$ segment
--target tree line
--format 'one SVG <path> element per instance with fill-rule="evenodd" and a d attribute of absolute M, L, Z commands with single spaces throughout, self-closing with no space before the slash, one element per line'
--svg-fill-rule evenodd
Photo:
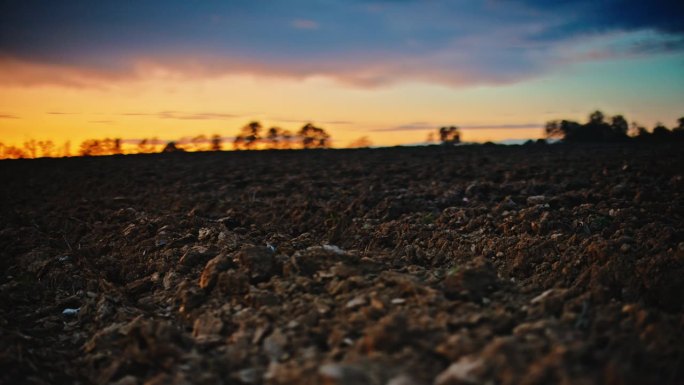
<path fill-rule="evenodd" d="M 88 139 L 81 142 L 76 152 L 72 153 L 70 140 L 58 146 L 52 140 L 26 140 L 22 146 L 6 145 L 0 142 L 0 159 L 12 159 L 50 157 L 93 156 L 129 154 L 145 154 L 162 152 L 207 151 L 222 151 L 226 140 L 217 134 L 210 136 L 200 135 L 186 139 L 166 142 L 155 137 L 136 140 L 124 140 L 119 138 Z M 261 123 L 254 121 L 242 127 L 234 138 L 232 143 L 234 150 L 277 149 L 305 149 L 326 148 L 330 147 L 331 137 L 324 129 L 316 126 L 311 123 L 307 123 L 295 132 L 277 127 L 272 127 L 265 131 Z M 365 137 L 363 145 L 370 145 L 370 141 Z M 358 143 L 354 146 L 362 146 Z"/>
<path fill-rule="evenodd" d="M 677 127 L 669 128 L 658 122 L 653 129 L 649 130 L 635 122 L 630 125 L 622 115 L 616 115 L 608 118 L 600 111 L 595 111 L 590 114 L 586 123 L 580 123 L 568 120 L 555 120 L 548 122 L 545 126 L 545 133 L 547 138 L 556 138 L 566 142 L 623 142 L 628 141 L 651 142 L 684 141 L 684 117 L 679 118 Z"/>

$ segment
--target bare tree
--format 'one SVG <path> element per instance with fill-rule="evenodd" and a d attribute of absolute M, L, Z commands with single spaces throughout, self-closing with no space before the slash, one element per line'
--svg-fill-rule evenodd
<path fill-rule="evenodd" d="M 329 143 L 330 135 L 323 129 L 315 126 L 311 123 L 307 123 L 302 127 L 298 133 L 303 147 L 305 149 L 321 148 L 325 148 L 329 147 Z"/>
<path fill-rule="evenodd" d="M 44 140 L 46 141 L 38 141 L 37 144 L 40 150 L 40 156 L 43 157 L 51 157 L 55 156 L 55 146 L 53 142 L 49 140 Z"/>
<path fill-rule="evenodd" d="M 36 158 L 37 156 L 38 145 L 36 141 L 37 140 L 32 139 L 25 142 L 24 143 L 24 150 L 28 157 L 32 158 Z"/>
<path fill-rule="evenodd" d="M 214 134 L 211 138 L 210 147 L 211 151 L 221 151 L 222 149 L 222 139 L 218 134 Z"/>
<path fill-rule="evenodd" d="M 236 136 L 233 144 L 235 149 L 245 149 L 249 150 L 255 148 L 258 143 L 261 139 L 260 133 L 263 126 L 258 121 L 253 121 L 248 124 L 242 128 L 240 134 Z"/>
<path fill-rule="evenodd" d="M 373 145 L 373 144 L 370 139 L 366 136 L 361 136 L 363 137 L 358 138 L 351 142 L 347 145 L 347 148 L 367 148 Z"/>
<path fill-rule="evenodd" d="M 440 140 L 443 145 L 452 145 L 460 143 L 460 139 L 461 135 L 458 127 L 454 126 L 450 126 L 444 127 L 439 128 L 439 134 Z"/>

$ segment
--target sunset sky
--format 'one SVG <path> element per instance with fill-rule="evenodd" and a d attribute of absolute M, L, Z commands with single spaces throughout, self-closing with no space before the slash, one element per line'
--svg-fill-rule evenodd
<path fill-rule="evenodd" d="M 651 128 L 658 120 L 671 127 L 684 111 L 684 2 L 665 1 L 521 0 L 450 1 L 442 0 L 272 0 L 58 1 L 4 0 L 0 7 L 0 142 L 18 145 L 30 138 L 78 142 L 88 138 L 119 137 L 129 140 L 151 137 L 169 140 L 202 134 L 229 137 L 252 119 L 295 131 L 309 120 L 332 133 L 334 147 L 342 147 L 365 135 L 377 146 L 425 142 L 428 133 L 443 125 L 460 125 L 465 141 L 540 138 L 545 121 L 560 118 L 582 120 L 595 108 L 609 115 L 622 114 Z"/>

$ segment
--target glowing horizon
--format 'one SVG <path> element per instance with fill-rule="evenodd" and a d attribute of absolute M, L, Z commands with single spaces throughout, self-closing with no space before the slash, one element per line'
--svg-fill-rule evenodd
<path fill-rule="evenodd" d="M 555 5 L 529 0 L 501 0 L 459 5 L 439 0 L 427 3 L 414 0 L 395 2 L 366 0 L 351 4 L 334 0 L 325 8 L 307 0 L 259 5 L 249 2 L 194 4 L 145 0 L 134 6 L 116 2 L 56 4 L 34 0 L 2 5 L 3 14 L 14 16 L 0 27 L 0 142 L 17 146 L 30 139 L 49 139 L 59 144 L 69 140 L 74 150 L 82 140 L 113 137 L 129 140 L 156 137 L 164 141 L 216 134 L 229 139 L 249 121 L 260 121 L 265 128 L 276 126 L 295 131 L 308 121 L 324 128 L 332 135 L 332 147 L 343 147 L 365 136 L 376 146 L 421 143 L 442 125 L 460 126 L 463 141 L 481 142 L 540 138 L 546 121 L 557 119 L 585 120 L 590 111 L 600 109 L 610 116 L 619 114 L 650 128 L 660 121 L 671 127 L 684 113 L 684 31 L 674 16 L 681 7 L 655 1 L 656 7 L 646 7 L 635 1 L 622 0 L 611 5 L 575 0 Z"/>

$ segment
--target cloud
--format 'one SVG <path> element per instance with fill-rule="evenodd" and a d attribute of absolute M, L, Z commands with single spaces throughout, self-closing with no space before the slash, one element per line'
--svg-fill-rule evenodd
<path fill-rule="evenodd" d="M 211 112 L 189 113 L 185 113 L 174 111 L 163 111 L 156 114 L 161 118 L 166 119 L 189 120 L 221 120 L 233 118 L 239 116 L 239 115 Z"/>
<path fill-rule="evenodd" d="M 0 119 L 21 119 L 18 116 L 11 114 L 0 114 Z"/>
<path fill-rule="evenodd" d="M 142 0 L 133 6 L 112 2 L 73 1 L 59 4 L 44 0 L 26 0 L 21 2 L 1 2 L 0 12 L 13 15 L 0 26 L 0 85 L 27 86 L 110 87 L 112 83 L 157 77 L 176 79 L 208 78 L 230 75 L 250 75 L 301 80 L 321 76 L 353 87 L 378 87 L 411 81 L 434 83 L 455 87 L 508 84 L 532 79 L 576 62 L 666 54 L 684 51 L 684 25 L 678 16 L 684 13 L 684 5 L 662 0 L 644 2 L 633 0 L 592 1 L 588 0 L 490 0 L 478 2 L 456 2 L 444 0 L 366 1 L 329 0 L 323 8 L 315 1 L 299 0 L 266 3 L 245 1 L 188 3 L 180 0 L 169 0 L 163 4 L 165 12 L 159 13 L 160 2 Z M 607 40 L 603 46 L 590 51 L 584 47 L 602 39 Z M 317 33 L 302 33 L 303 28 Z"/>
<path fill-rule="evenodd" d="M 240 115 L 218 112 L 190 112 L 192 113 L 175 111 L 161 111 L 154 113 L 139 113 L 137 112 L 121 113 L 120 116 L 135 116 L 152 117 L 164 119 L 189 120 L 223 120 L 242 116 Z"/>
<path fill-rule="evenodd" d="M 53 115 L 78 115 L 79 113 L 68 112 L 55 111 L 51 111 L 46 113 L 46 114 Z"/>
<path fill-rule="evenodd" d="M 285 123 L 291 123 L 304 124 L 307 122 L 312 122 L 315 124 L 344 125 L 348 125 L 355 123 L 353 121 L 343 120 L 329 120 L 307 119 L 282 117 L 281 117 L 270 116 L 265 118 L 267 120 Z"/>
<path fill-rule="evenodd" d="M 387 132 L 408 131 L 422 131 L 430 129 L 435 129 L 440 126 L 437 124 L 426 122 L 413 122 L 406 124 L 402 125 L 393 127 L 379 128 L 368 130 L 375 132 Z"/>
<path fill-rule="evenodd" d="M 136 74 L 130 71 L 114 71 L 85 67 L 75 63 L 69 64 L 56 64 L 48 62 L 39 62 L 6 56 L 0 56 L 0 85 L 13 86 L 59 86 L 79 88 L 102 88 L 114 82 L 136 78 Z"/>
<path fill-rule="evenodd" d="M 568 12 L 574 17 L 566 18 L 563 24 L 565 32 L 571 31 L 580 32 L 604 29 L 619 29 L 623 30 L 646 29 L 654 29 L 668 33 L 675 33 L 680 34 L 684 33 L 684 23 L 681 23 L 680 15 L 684 14 L 684 3 L 668 0 L 652 0 L 647 2 L 636 0 L 619 0 L 605 1 L 583 0 L 563 0 L 557 1 L 535 0 L 502 0 L 494 3 L 509 3 L 520 4 L 530 10 L 546 16 L 558 15 Z"/>
<path fill-rule="evenodd" d="M 319 29 L 320 25 L 316 22 L 312 20 L 302 19 L 295 19 L 297 20 L 293 20 L 291 24 L 294 28 L 302 30 L 315 30 Z"/>

